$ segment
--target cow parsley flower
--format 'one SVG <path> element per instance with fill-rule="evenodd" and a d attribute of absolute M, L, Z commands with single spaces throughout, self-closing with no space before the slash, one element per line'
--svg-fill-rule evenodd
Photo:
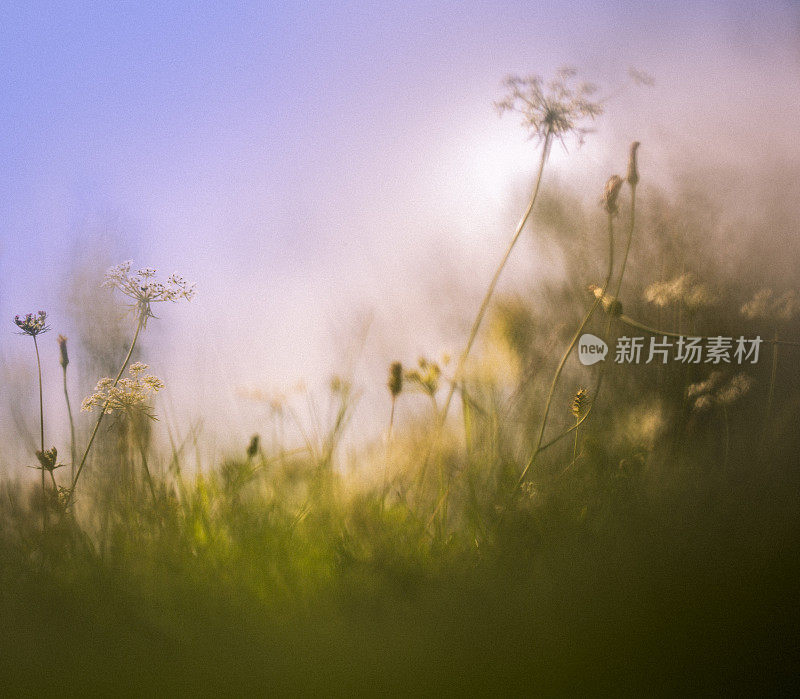
<path fill-rule="evenodd" d="M 557 71 L 555 78 L 545 85 L 543 80 L 538 74 L 525 77 L 510 76 L 503 82 L 509 92 L 505 99 L 496 103 L 496 107 L 501 114 L 507 111 L 515 112 L 522 115 L 522 124 L 529 130 L 531 138 L 539 139 L 549 145 L 550 138 L 557 138 L 564 143 L 567 136 L 572 133 L 576 133 L 581 144 L 583 137 L 590 130 L 580 125 L 587 118 L 593 118 L 603 113 L 602 103 L 589 100 L 596 91 L 596 86 L 583 82 L 573 86 L 571 84 L 578 72 L 574 68 L 564 67 Z"/>
<path fill-rule="evenodd" d="M 196 294 L 194 284 L 187 282 L 177 274 L 171 275 L 164 284 L 155 278 L 156 270 L 149 268 L 143 268 L 131 273 L 132 261 L 128 260 L 109 269 L 104 278 L 102 286 L 116 289 L 135 302 L 132 305 L 136 312 L 141 315 L 145 324 L 147 319 L 155 316 L 152 310 L 152 304 L 160 302 L 176 302 L 182 299 L 191 300 Z"/>
<path fill-rule="evenodd" d="M 100 379 L 95 388 L 94 393 L 84 399 L 81 406 L 82 411 L 90 412 L 96 407 L 100 408 L 103 414 L 110 414 L 116 411 L 129 414 L 137 412 L 155 419 L 148 402 L 151 397 L 164 387 L 164 383 L 156 377 L 145 373 L 149 366 L 140 362 L 135 362 L 129 369 L 130 377 L 121 378 L 115 386 L 111 378 Z"/>

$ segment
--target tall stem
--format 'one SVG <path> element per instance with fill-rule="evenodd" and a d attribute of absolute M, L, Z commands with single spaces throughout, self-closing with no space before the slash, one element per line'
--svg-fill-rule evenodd
<path fill-rule="evenodd" d="M 766 440 L 771 417 L 777 373 L 779 333 L 776 328 L 774 335 L 771 369 L 770 382 L 766 409 L 764 423 L 763 435 L 762 439 Z"/>
<path fill-rule="evenodd" d="M 441 411 L 440 418 L 441 424 L 445 422 L 454 393 L 459 382 L 467 359 L 475 341 L 482 322 L 502 273 L 519 238 L 529 218 L 537 198 L 541 183 L 544 167 L 548 156 L 553 134 L 548 132 L 544 141 L 536 179 L 533 191 L 527 207 L 517 225 L 513 236 L 496 270 L 471 328 L 465 348 L 459 358 L 451 385 Z"/>
<path fill-rule="evenodd" d="M 75 438 L 75 433 L 74 420 L 70 402 L 67 384 L 67 367 L 63 365 L 63 389 L 67 408 L 70 427 L 70 442 L 71 464 L 71 480 L 74 480 L 75 476 L 76 463 Z"/>
<path fill-rule="evenodd" d="M 42 455 L 45 449 L 44 442 L 43 396 L 42 377 L 40 356 L 38 348 L 37 336 L 34 333 L 33 338 L 37 360 L 39 389 L 40 411 L 40 448 Z M 47 504 L 46 499 L 45 473 L 44 464 L 41 465 L 42 513 L 42 519 L 43 527 L 46 527 L 47 514 L 46 511 Z"/>
<path fill-rule="evenodd" d="M 106 405 L 103 405 L 76 473 L 74 478 L 73 478 L 66 504 L 66 508 L 70 505 L 74 498 L 74 494 L 77 483 L 84 467 L 89 453 L 104 416 Z M 146 316 L 144 312 L 140 312 L 136 328 L 128 353 L 112 385 L 113 388 L 117 385 L 131 357 L 137 341 L 140 332 L 143 326 Z"/>
<path fill-rule="evenodd" d="M 604 297 L 610 283 L 613 272 L 614 258 L 614 243 L 613 214 L 609 211 L 608 216 L 609 250 L 608 257 L 608 269 L 602 291 L 584 317 L 562 357 L 554 375 L 551 383 L 535 447 L 529 460 L 518 479 L 517 486 L 521 485 L 530 469 L 533 465 L 536 457 L 540 451 L 556 387 L 567 360 L 592 316 Z"/>
<path fill-rule="evenodd" d="M 630 220 L 628 229 L 628 233 L 626 247 L 621 266 L 615 290 L 612 299 L 619 300 L 619 296 L 630 250 L 633 236 L 635 224 L 636 185 L 630 183 L 631 195 Z"/>

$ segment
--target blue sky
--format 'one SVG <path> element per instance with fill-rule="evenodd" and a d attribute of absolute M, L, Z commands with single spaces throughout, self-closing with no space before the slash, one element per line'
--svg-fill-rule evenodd
<path fill-rule="evenodd" d="M 6 316 L 40 307 L 59 310 L 59 295 L 75 262 L 104 252 L 198 280 L 199 296 L 193 306 L 165 313 L 168 323 L 151 342 L 162 358 L 162 370 L 215 396 L 240 383 L 278 385 L 331 370 L 359 314 L 378 314 L 369 355 L 381 367 L 399 355 L 435 354 L 442 343 L 460 344 L 449 326 L 419 319 L 438 312 L 430 307 L 430 278 L 448 274 L 470 283 L 457 319 L 467 318 L 496 260 L 488 253 L 506 240 L 516 195 L 527 186 L 536 155 L 513 120 L 498 120 L 491 105 L 507 72 L 551 73 L 558 65 L 572 64 L 609 91 L 624 84 L 631 64 L 656 76 L 653 91 L 624 90 L 580 152 L 554 154 L 554 171 L 602 181 L 633 137 L 644 141 L 643 157 L 675 169 L 701 152 L 721 160 L 785 152 L 793 146 L 798 92 L 798 12 L 793 3 L 489 2 L 428 2 L 181 3 L 171 2 L 3 2 L 0 10 L 0 312 Z M 0 362 L 16 361 L 20 344 L 12 333 L 0 333 Z M 193 351 L 193 365 L 174 349 L 202 337 L 213 349 Z M 69 334 L 70 318 L 64 313 L 53 322 Z M 394 336 L 390 318 L 400 312 L 405 320 Z"/>

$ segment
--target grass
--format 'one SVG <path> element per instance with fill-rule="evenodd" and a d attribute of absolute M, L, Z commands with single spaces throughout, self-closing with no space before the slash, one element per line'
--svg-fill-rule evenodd
<path fill-rule="evenodd" d="M 92 431 L 76 420 L 70 452 L 84 454 L 68 486 L 58 486 L 56 456 L 47 462 L 53 489 L 39 489 L 14 472 L 0 484 L 0 675 L 11 694 L 398 694 L 608 693 L 618 695 L 788 691 L 798 666 L 796 590 L 800 564 L 800 436 L 796 428 L 800 375 L 789 357 L 800 334 L 789 295 L 765 294 L 755 274 L 737 275 L 718 268 L 705 211 L 640 187 L 634 145 L 626 182 L 608 180 L 603 209 L 586 207 L 565 190 L 537 194 L 554 127 L 552 102 L 538 125 L 544 143 L 533 197 L 488 290 L 454 370 L 423 359 L 410 371 L 393 362 L 386 394 L 387 440 L 373 445 L 365 438 L 354 471 L 344 467 L 340 447 L 359 389 L 352 378 L 331 381 L 327 422 L 308 426 L 286 405 L 303 438 L 299 447 L 286 439 L 252 440 L 237 453 L 194 473 L 184 449 L 197 433 L 172 434 L 166 451 L 154 440 L 152 395 L 161 384 L 136 362 L 123 379 L 155 302 L 191 297 L 191 288 L 176 277 L 159 286 L 152 270 L 112 269 L 110 284 L 133 300 L 137 329 L 116 379 L 102 380 L 83 406 L 97 410 Z M 634 331 L 661 339 L 679 336 L 685 316 L 698 336 L 771 336 L 779 319 L 783 350 L 765 340 L 762 363 L 737 366 L 680 363 L 620 365 L 579 366 L 573 350 L 582 331 L 595 333 L 610 343 Z M 515 298 L 494 298 L 495 284 L 527 220 L 562 261 L 563 276 Z M 479 371 L 494 342 L 518 369 L 513 380 Z M 614 221 L 628 222 L 621 265 L 615 271 Z M 478 343 L 478 329 L 488 313 L 497 332 Z M 685 270 L 694 268 L 712 295 L 686 282 Z M 754 309 L 750 299 L 780 299 L 780 307 Z M 458 392 L 461 416 L 447 420 L 451 399 Z M 418 406 L 417 415 L 401 420 L 398 405 Z"/>

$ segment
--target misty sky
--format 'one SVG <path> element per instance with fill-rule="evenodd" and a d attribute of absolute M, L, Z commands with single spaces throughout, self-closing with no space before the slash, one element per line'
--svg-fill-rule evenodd
<path fill-rule="evenodd" d="M 702 157 L 726 164 L 774 157 L 798 163 L 798 7 L 796 3 L 486 2 L 202 2 L 161 2 L 3 2 L 0 6 L 0 310 L 0 363 L 18 361 L 28 349 L 13 333 L 12 315 L 42 308 L 50 309 L 54 330 L 70 334 L 71 322 L 60 296 L 74 266 L 103 255 L 182 274 L 198 283 L 198 299 L 188 306 L 166 310 L 148 345 L 150 364 L 172 386 L 191 386 L 202 401 L 236 406 L 236 387 L 277 387 L 324 375 L 354 351 L 360 327 L 372 313 L 363 366 L 373 368 L 461 346 L 459 334 L 491 274 L 536 164 L 536 152 L 513 118 L 498 119 L 492 105 L 508 72 L 551 74 L 558 65 L 571 64 L 614 97 L 581 150 L 554 150 L 552 173 L 592 185 L 625 166 L 627 142 L 642 140 L 642 161 L 663 176 Z M 451 275 L 454 284 L 465 284 L 464 308 L 436 308 L 431 302 Z M 629 65 L 655 76 L 651 90 L 626 84 Z"/>

